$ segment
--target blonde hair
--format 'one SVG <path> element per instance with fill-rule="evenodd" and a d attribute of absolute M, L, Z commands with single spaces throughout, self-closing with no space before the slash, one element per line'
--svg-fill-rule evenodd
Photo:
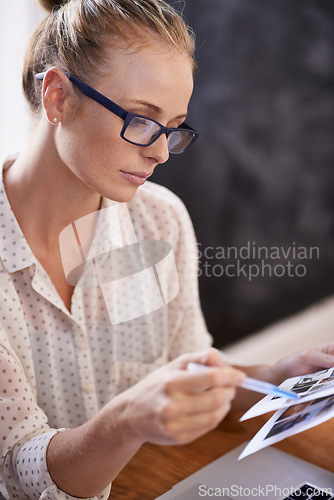
<path fill-rule="evenodd" d="M 178 12 L 162 0 L 39 0 L 40 4 L 50 12 L 49 16 L 39 25 L 32 35 L 27 49 L 23 72 L 23 90 L 32 110 L 37 114 L 41 108 L 41 83 L 34 77 L 37 73 L 45 71 L 53 65 L 60 66 L 84 81 L 92 80 L 91 75 L 103 75 L 103 70 L 106 65 L 106 48 L 110 48 L 112 39 L 116 42 L 122 40 L 134 45 L 146 39 L 148 35 L 159 37 L 179 50 L 187 53 L 195 68 L 194 56 L 195 38 L 192 31 Z"/>

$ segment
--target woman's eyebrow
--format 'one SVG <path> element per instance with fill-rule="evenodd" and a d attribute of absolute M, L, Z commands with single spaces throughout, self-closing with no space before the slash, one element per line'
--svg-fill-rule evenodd
<path fill-rule="evenodd" d="M 146 101 L 140 100 L 131 100 L 131 103 L 143 105 L 144 106 L 151 109 L 152 110 L 156 113 L 158 114 L 162 114 L 163 112 L 162 108 L 151 103 Z M 187 113 L 183 113 L 185 114 L 181 114 L 175 117 L 175 119 L 184 119 L 187 117 Z"/>

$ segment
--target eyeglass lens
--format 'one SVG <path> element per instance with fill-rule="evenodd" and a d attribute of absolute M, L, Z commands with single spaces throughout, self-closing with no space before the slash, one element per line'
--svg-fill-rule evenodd
<path fill-rule="evenodd" d="M 173 131 L 169 136 L 169 141 L 168 143 L 169 151 L 176 154 L 184 152 L 187 147 L 189 146 L 192 141 L 194 137 L 192 133 L 187 131 Z"/>
<path fill-rule="evenodd" d="M 145 145 L 147 144 L 158 135 L 161 129 L 158 124 L 148 119 L 138 116 L 136 116 L 131 119 L 124 133 L 124 136 L 126 139 L 139 144 Z"/>
<path fill-rule="evenodd" d="M 146 118 L 145 117 L 135 116 L 130 121 L 124 131 L 124 138 L 133 143 L 141 145 L 147 145 L 153 142 L 156 137 L 161 133 L 161 129 L 157 123 Z M 171 153 L 182 153 L 193 140 L 193 134 L 189 131 L 175 130 L 170 133 L 168 137 L 168 148 Z"/>

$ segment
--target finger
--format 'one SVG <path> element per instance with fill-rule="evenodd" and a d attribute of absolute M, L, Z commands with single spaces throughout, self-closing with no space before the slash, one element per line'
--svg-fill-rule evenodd
<path fill-rule="evenodd" d="M 180 393 L 178 400 L 178 410 L 180 414 L 185 414 L 190 415 L 211 412 L 220 409 L 226 404 L 230 404 L 236 395 L 236 388 L 232 387 L 218 387 L 199 393 L 194 393 L 188 394 Z"/>
<path fill-rule="evenodd" d="M 171 376 L 166 386 L 166 393 L 177 391 L 186 392 L 199 392 L 218 387 L 226 386 L 237 387 L 241 385 L 247 375 L 241 371 L 229 366 L 224 366 L 222 367 L 208 367 L 207 370 L 198 372 L 190 373 L 185 370 L 179 370 Z"/>
<path fill-rule="evenodd" d="M 334 354 L 326 352 L 319 350 L 310 350 L 305 353 L 305 362 L 310 368 L 311 369 L 320 368 L 318 369 L 325 368 L 330 368 L 334 366 Z"/>
<path fill-rule="evenodd" d="M 327 354 L 334 355 L 334 341 L 323 344 L 320 346 L 320 350 Z"/>
<path fill-rule="evenodd" d="M 218 350 L 213 348 L 210 348 L 205 350 L 199 351 L 193 353 L 189 353 L 182 355 L 177 358 L 172 362 L 170 364 L 173 368 L 186 369 L 189 362 L 199 363 L 200 364 L 212 366 L 227 366 L 226 362 L 222 358 Z"/>
<path fill-rule="evenodd" d="M 185 436 L 192 436 L 191 439 L 194 439 L 200 435 L 201 435 L 216 427 L 220 423 L 230 410 L 231 406 L 230 402 L 227 402 L 214 411 L 190 414 L 191 415 L 181 415 L 177 418 L 166 421 L 165 426 L 165 432 L 176 439 L 179 442 L 184 442 Z"/>

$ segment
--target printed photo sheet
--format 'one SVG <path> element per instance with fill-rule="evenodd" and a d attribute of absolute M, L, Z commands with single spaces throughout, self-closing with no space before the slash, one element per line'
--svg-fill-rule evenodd
<path fill-rule="evenodd" d="M 329 369 L 311 374 L 288 379 L 279 387 L 299 393 L 299 399 L 291 405 L 291 400 L 269 396 L 264 398 L 247 412 L 241 419 L 242 420 L 280 408 L 260 430 L 248 444 L 239 457 L 239 459 L 243 458 L 261 449 L 271 445 L 288 437 L 320 424 L 325 421 L 334 417 L 334 368 Z"/>
<path fill-rule="evenodd" d="M 298 394 L 299 398 L 292 403 L 293 400 L 279 396 L 267 395 L 252 407 L 241 417 L 240 421 L 246 420 L 269 412 L 296 404 L 312 400 L 316 398 L 333 395 L 334 393 L 334 367 L 329 369 L 301 376 L 290 378 L 284 381 L 279 387 L 280 389 L 294 392 Z"/>

